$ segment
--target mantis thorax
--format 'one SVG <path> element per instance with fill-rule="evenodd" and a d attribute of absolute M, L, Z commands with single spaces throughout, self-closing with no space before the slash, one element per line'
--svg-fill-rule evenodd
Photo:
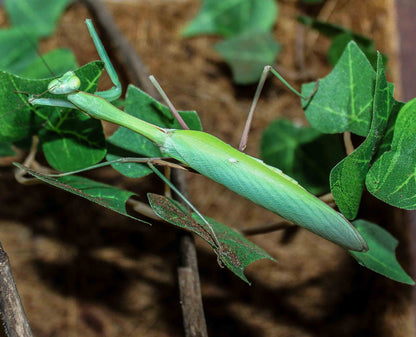
<path fill-rule="evenodd" d="M 65 73 L 65 74 L 58 78 L 51 81 L 48 85 L 48 91 L 53 94 L 67 94 L 72 93 L 78 90 L 81 84 L 80 80 L 73 71 L 69 71 Z"/>

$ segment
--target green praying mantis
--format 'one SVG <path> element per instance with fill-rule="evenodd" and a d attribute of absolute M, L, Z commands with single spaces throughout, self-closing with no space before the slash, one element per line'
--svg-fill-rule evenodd
<path fill-rule="evenodd" d="M 79 91 L 80 80 L 71 70 L 61 77 L 53 80 L 48 84 L 48 90 L 51 94 L 66 95 L 66 99 L 58 98 L 42 98 L 35 96 L 29 97 L 29 103 L 33 105 L 45 105 L 49 106 L 75 108 L 94 118 L 117 124 L 138 133 L 150 140 L 159 147 L 164 156 L 172 158 L 257 204 L 320 236 L 349 250 L 363 252 L 368 250 L 367 243 L 351 223 L 341 214 L 307 191 L 294 180 L 276 168 L 267 165 L 260 160 L 243 153 L 245 142 L 240 143 L 240 149 L 236 149 L 210 134 L 200 131 L 189 130 L 185 123 L 176 111 L 155 80 L 151 78 L 152 82 L 159 88 L 162 95 L 183 129 L 164 129 L 134 117 L 115 107 L 110 102 L 116 100 L 121 95 L 121 86 L 116 73 L 100 40 L 90 20 L 86 20 L 87 25 L 97 50 L 114 85 L 112 89 L 92 94 Z M 252 119 L 252 108 L 248 117 Z"/>

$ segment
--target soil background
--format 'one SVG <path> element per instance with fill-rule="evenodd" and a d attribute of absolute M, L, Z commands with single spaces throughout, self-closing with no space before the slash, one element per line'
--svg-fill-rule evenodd
<path fill-rule="evenodd" d="M 0 240 L 9 255 L 18 289 L 35 336 L 108 336 L 147 336 L 151 337 L 184 336 L 176 277 L 177 255 L 177 235 L 174 228 L 156 223 L 150 228 L 69 194 L 44 185 L 24 186 L 14 181 L 11 167 L 4 162 L 0 175 Z M 278 337 L 341 336 L 365 336 L 394 337 L 414 335 L 411 296 L 411 288 L 387 279 L 361 267 L 342 249 L 304 230 L 300 230 L 293 236 L 280 232 L 252 237 L 253 241 L 269 252 L 279 263 L 262 260 L 250 266 L 245 273 L 253 285 L 249 286 L 231 273 L 218 267 L 215 256 L 206 244 L 197 239 L 199 264 L 206 318 L 210 336 Z M 155 75 L 177 108 L 183 110 L 195 109 L 199 113 L 205 130 L 237 147 L 256 86 L 237 86 L 232 83 L 230 70 L 212 48 L 218 37 L 181 38 L 180 32 L 197 12 L 200 2 L 192 0 L 139 0 L 106 3 L 120 28 L 134 46 L 151 73 Z M 273 33 L 283 48 L 278 60 L 279 69 L 299 89 L 301 83 L 325 76 L 330 70 L 325 55 L 331 41 L 296 23 L 296 15 L 307 13 L 344 26 L 374 39 L 378 49 L 390 56 L 388 78 L 399 85 L 398 40 L 393 0 L 327 0 L 324 6 L 301 6 L 298 1 L 281 0 L 279 18 Z M 200 211 L 234 228 L 243 228 L 278 220 L 277 216 L 253 204 L 200 176 L 188 174 L 190 198 Z M 300 124 L 306 124 L 299 100 L 275 78 L 270 78 L 263 92 L 253 124 L 247 153 L 257 157 L 261 133 L 268 124 L 279 116 L 289 118 Z M 98 58 L 84 23 L 91 14 L 80 4 L 72 4 L 62 18 L 56 35 L 42 44 L 42 52 L 62 45 L 72 48 L 81 65 Z M 409 272 L 408 231 L 401 214 L 367 196 L 359 214 L 383 225 L 401 241 L 398 251 L 399 261 Z M 133 190 L 143 197 L 146 191 L 162 189 L 156 177 L 137 181 L 121 177 L 108 170 L 99 170 L 93 175 L 96 179 Z M 129 81 L 127 72 L 115 63 L 126 88 Z M 109 81 L 103 81 L 102 87 L 110 86 Z M 3 15 L 2 25 L 8 24 Z"/>

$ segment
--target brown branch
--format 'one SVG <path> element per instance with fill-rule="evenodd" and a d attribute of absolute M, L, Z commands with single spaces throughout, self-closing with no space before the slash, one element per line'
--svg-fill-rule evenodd
<path fill-rule="evenodd" d="M 180 262 L 178 268 L 178 275 L 180 296 L 185 332 L 185 337 L 208 337 L 204 314 L 198 269 L 195 245 L 193 237 L 190 233 L 184 232 L 179 233 L 179 252 Z M 160 96 L 148 79 L 148 71 L 133 48 L 115 25 L 114 21 L 103 5 L 100 0 L 83 0 L 93 15 L 100 29 L 106 36 L 119 53 L 124 67 L 132 77 L 134 84 L 142 87 L 145 91 L 156 99 L 160 101 Z M 185 181 L 183 172 L 176 170 L 172 170 L 172 180 L 182 194 L 186 195 Z"/>
<path fill-rule="evenodd" d="M 33 337 L 30 326 L 24 311 L 13 277 L 8 257 L 0 242 L 0 280 L 1 278 L 0 287 L 0 310 L 6 334 L 9 337 Z"/>
<path fill-rule="evenodd" d="M 201 293 L 196 251 L 194 237 L 189 232 L 182 232 L 179 237 L 179 253 L 180 258 L 178 270 L 178 275 L 180 295 L 180 301 L 183 315 L 185 332 L 185 337 L 206 337 L 208 336 L 203 308 L 202 297 Z M 182 194 L 186 195 L 186 183 L 184 173 L 177 170 L 172 170 L 172 181 Z M 177 199 L 178 201 L 183 203 L 183 200 Z"/>

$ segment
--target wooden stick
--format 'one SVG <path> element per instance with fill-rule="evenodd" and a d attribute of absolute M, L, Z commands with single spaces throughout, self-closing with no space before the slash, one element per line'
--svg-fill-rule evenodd
<path fill-rule="evenodd" d="M 23 308 L 12 274 L 8 256 L 0 242 L 0 280 L 1 278 L 0 287 L 0 310 L 6 335 L 9 337 L 33 337 L 31 329 Z"/>

